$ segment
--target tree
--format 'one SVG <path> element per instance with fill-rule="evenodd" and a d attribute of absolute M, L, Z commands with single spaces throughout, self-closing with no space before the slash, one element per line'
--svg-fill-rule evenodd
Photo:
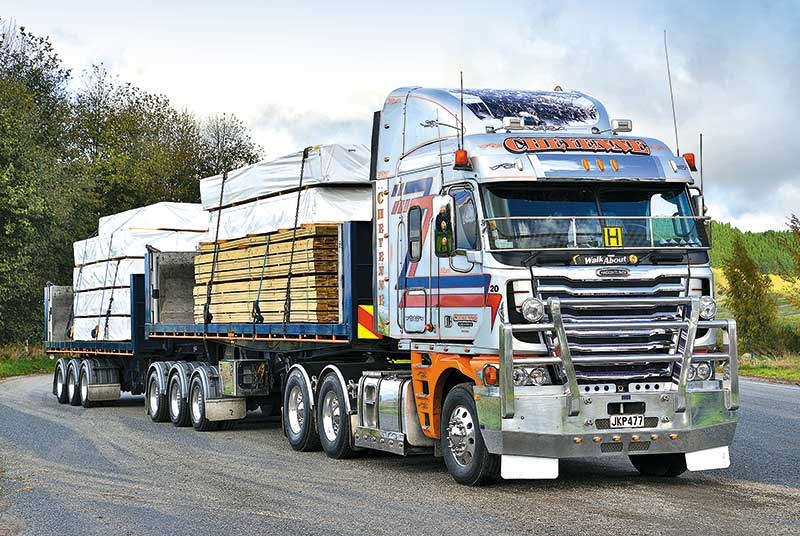
<path fill-rule="evenodd" d="M 218 175 L 227 170 L 231 170 L 257 162 L 261 157 L 262 149 L 253 142 L 248 130 L 242 121 L 232 115 L 222 114 L 211 117 L 203 124 L 202 135 L 204 146 L 204 166 L 203 170 L 206 176 Z"/>
<path fill-rule="evenodd" d="M 726 278 L 728 291 L 727 304 L 733 310 L 743 348 L 747 351 L 761 353 L 771 353 L 775 348 L 775 340 L 777 320 L 777 300 L 771 293 L 771 281 L 768 275 L 761 273 L 758 266 L 749 254 L 742 238 L 738 236 L 734 238 L 731 255 L 723 263 L 723 271 Z"/>

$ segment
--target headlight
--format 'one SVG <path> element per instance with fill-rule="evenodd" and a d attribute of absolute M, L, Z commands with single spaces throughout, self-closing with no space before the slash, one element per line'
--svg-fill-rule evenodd
<path fill-rule="evenodd" d="M 524 367 L 514 367 L 512 375 L 513 381 L 516 386 L 545 385 L 552 384 L 550 376 L 546 368 L 542 367 L 534 367 L 530 368 Z"/>
<path fill-rule="evenodd" d="M 696 367 L 697 366 L 693 365 L 689 367 L 688 374 L 688 381 L 692 381 L 695 380 L 696 376 Z"/>
<path fill-rule="evenodd" d="M 702 362 L 697 364 L 696 371 L 696 379 L 704 381 L 710 379 L 712 374 L 713 370 L 709 362 Z"/>
<path fill-rule="evenodd" d="M 708 296 L 702 296 L 699 301 L 700 308 L 699 315 L 701 319 L 706 320 L 710 320 L 714 318 L 716 313 L 716 305 L 715 301 L 712 297 Z"/>
<path fill-rule="evenodd" d="M 531 323 L 535 323 L 541 320 L 544 316 L 544 305 L 538 298 L 528 298 L 522 303 L 521 312 L 526 321 Z"/>

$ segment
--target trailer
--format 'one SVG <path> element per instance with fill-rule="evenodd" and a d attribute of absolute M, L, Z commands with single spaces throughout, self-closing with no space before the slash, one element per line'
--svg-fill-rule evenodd
<path fill-rule="evenodd" d="M 665 476 L 728 466 L 739 405 L 736 322 L 717 319 L 702 193 L 692 178 L 693 155 L 675 155 L 659 140 L 621 135 L 632 129 L 630 120 L 611 120 L 601 102 L 580 92 L 465 90 L 403 88 L 393 91 L 374 118 L 369 160 L 370 216 L 347 206 L 349 178 L 336 185 L 303 184 L 304 170 L 323 154 L 312 146 L 279 162 L 288 169 L 297 166 L 299 183 L 287 182 L 283 191 L 251 191 L 243 179 L 225 193 L 229 175 L 203 180 L 205 207 L 210 213 L 213 252 L 147 250 L 144 273 L 130 276 L 130 341 L 70 341 L 65 306 L 71 299 L 71 288 L 50 286 L 45 291 L 46 352 L 57 358 L 52 390 L 60 402 L 87 406 L 118 398 L 121 392 L 143 394 L 150 419 L 204 431 L 231 427 L 251 410 L 280 416 L 289 445 L 299 451 L 323 449 L 330 458 L 346 458 L 363 449 L 441 456 L 456 482 L 474 486 L 503 478 L 557 478 L 559 458 L 627 456 L 642 474 Z M 336 291 L 325 295 L 324 321 L 296 321 L 292 274 L 301 202 L 320 187 L 336 188 L 344 203 L 327 204 L 329 213 L 344 215 L 324 243 Z M 288 247 L 273 255 L 264 239 L 257 296 L 243 321 L 214 321 L 243 315 L 211 301 L 216 269 L 222 261 L 254 275 L 260 269 L 255 255 L 220 261 L 220 244 L 242 224 L 248 233 L 277 231 L 286 194 L 297 196 Z M 288 277 L 282 322 L 260 312 L 261 282 L 273 257 Z M 224 210 L 246 214 L 244 223 L 232 224 Z M 238 178 L 260 171 L 256 168 L 232 173 Z"/>

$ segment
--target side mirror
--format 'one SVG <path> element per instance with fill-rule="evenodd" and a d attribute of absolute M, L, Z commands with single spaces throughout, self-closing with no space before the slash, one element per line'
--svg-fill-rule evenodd
<path fill-rule="evenodd" d="M 705 216 L 705 209 L 704 200 L 702 195 L 698 194 L 691 197 L 694 207 L 694 212 L 697 217 L 701 218 Z"/>
<path fill-rule="evenodd" d="M 438 257 L 453 257 L 456 253 L 456 246 L 457 242 L 456 229 L 454 222 L 454 198 L 449 195 L 435 196 L 432 204 L 435 215 L 433 223 L 434 227 L 433 231 L 434 247 L 434 251 Z"/>

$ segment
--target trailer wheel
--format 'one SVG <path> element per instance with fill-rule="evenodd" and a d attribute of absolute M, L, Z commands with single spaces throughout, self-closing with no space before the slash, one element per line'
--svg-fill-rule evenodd
<path fill-rule="evenodd" d="M 69 401 L 67 384 L 66 373 L 66 368 L 59 359 L 54 372 L 54 394 L 56 395 L 57 399 L 60 404 L 65 404 Z"/>
<path fill-rule="evenodd" d="M 444 461 L 451 476 L 459 483 L 471 486 L 485 485 L 496 481 L 500 475 L 500 456 L 489 453 L 481 435 L 471 384 L 463 383 L 454 387 L 446 396 L 441 416 L 441 444 Z"/>
<path fill-rule="evenodd" d="M 183 396 L 181 386 L 181 382 L 177 374 L 173 374 L 170 379 L 168 391 L 169 411 L 169 417 L 174 426 L 179 427 L 184 427 L 190 424 L 190 418 L 188 404 L 187 400 Z"/>
<path fill-rule="evenodd" d="M 335 374 L 327 374 L 318 390 L 317 415 L 318 433 L 322 448 L 329 458 L 340 459 L 352 457 L 354 453 L 351 443 L 351 436 L 349 415 L 347 415 L 345 394 L 342 389 L 340 381 Z"/>
<path fill-rule="evenodd" d="M 666 454 L 633 455 L 628 458 L 641 475 L 645 476 L 662 477 L 677 477 L 687 470 L 685 455 L 681 453 L 670 453 Z"/>
<path fill-rule="evenodd" d="M 204 385 L 200 377 L 195 375 L 190 384 L 189 393 L 189 411 L 192 425 L 196 431 L 210 431 L 217 428 L 216 423 L 208 420 L 205 415 L 205 404 L 206 396 Z"/>
<path fill-rule="evenodd" d="M 89 408 L 93 406 L 93 403 L 89 400 L 88 393 L 88 379 L 86 370 L 82 366 L 79 376 L 79 384 L 78 382 L 80 401 L 81 405 L 85 408 Z"/>
<path fill-rule="evenodd" d="M 168 418 L 168 410 L 165 395 L 161 393 L 159 386 L 158 376 L 155 370 L 150 373 L 147 385 L 146 394 L 148 405 L 148 414 L 153 422 L 165 422 Z"/>
<path fill-rule="evenodd" d="M 72 362 L 67 369 L 67 398 L 70 405 L 75 406 L 79 406 L 81 402 L 78 384 L 78 372 Z"/>
<path fill-rule="evenodd" d="M 289 443 L 294 450 L 305 452 L 320 450 L 320 439 L 314 422 L 314 418 L 311 401 L 311 395 L 301 372 L 295 368 L 289 375 L 287 379 L 284 393 L 283 416 L 284 429 Z"/>

